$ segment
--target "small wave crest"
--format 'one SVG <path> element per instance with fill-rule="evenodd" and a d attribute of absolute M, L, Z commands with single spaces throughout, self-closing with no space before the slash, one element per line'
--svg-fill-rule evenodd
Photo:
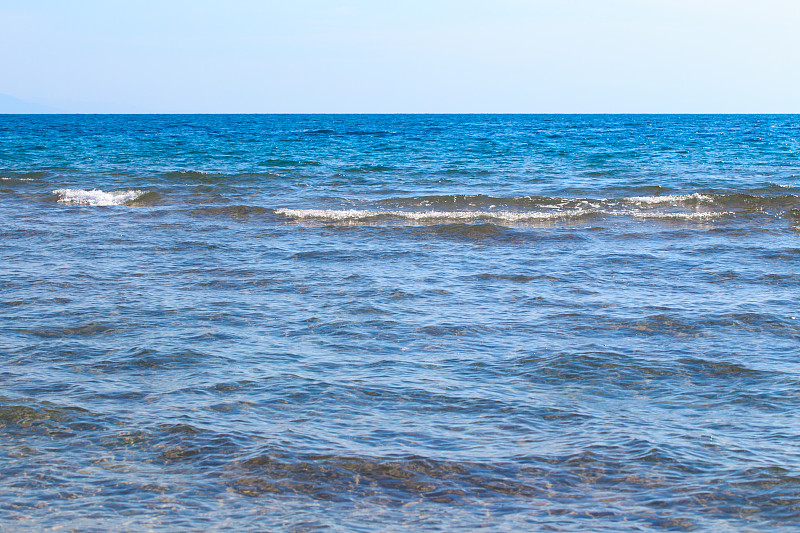
<path fill-rule="evenodd" d="M 275 215 L 292 219 L 353 225 L 392 223 L 446 224 L 451 223 L 517 225 L 572 221 L 592 217 L 624 217 L 643 220 L 686 221 L 706 222 L 731 217 L 758 215 L 795 218 L 800 210 L 800 202 L 796 195 L 760 196 L 739 193 L 733 194 L 694 192 L 685 194 L 657 194 L 645 196 L 618 196 L 614 198 L 572 198 L 541 196 L 496 197 L 484 195 L 451 195 L 386 198 L 367 205 L 346 209 L 333 207 L 329 209 L 312 208 L 306 209 L 277 208 L 272 211 Z"/>
<path fill-rule="evenodd" d="M 673 205 L 677 204 L 681 204 L 685 202 L 709 202 L 713 200 L 711 196 L 698 193 L 691 193 L 693 194 L 679 195 L 667 195 L 645 196 L 632 197 L 625 199 L 629 202 L 640 204 L 646 204 L 650 205 L 661 204 L 669 204 Z"/>
<path fill-rule="evenodd" d="M 510 223 L 518 223 L 559 220 L 581 217 L 593 214 L 593 211 L 579 210 L 571 210 L 548 212 L 475 211 L 386 211 L 347 209 L 348 210 L 322 209 L 290 209 L 280 208 L 273 212 L 278 215 L 294 219 L 304 219 L 337 222 L 350 222 L 354 223 L 372 221 L 378 219 L 397 219 L 416 222 L 426 222 L 449 221 L 468 222 L 486 220 Z"/>
<path fill-rule="evenodd" d="M 391 198 L 379 201 L 379 203 L 388 207 L 413 209 L 419 207 L 433 209 L 440 208 L 458 210 L 471 210 L 485 208 L 503 210 L 547 208 L 545 209 L 576 209 L 599 208 L 601 201 L 578 198 L 567 198 L 543 196 L 528 196 L 496 197 L 480 194 L 476 195 L 456 194 L 452 195 L 422 196 L 407 198 Z"/>
<path fill-rule="evenodd" d="M 681 220 L 696 220 L 700 221 L 711 220 L 728 216 L 733 216 L 735 213 L 728 211 L 717 212 L 709 211 L 707 212 L 635 212 L 631 213 L 632 217 L 643 219 Z"/>
<path fill-rule="evenodd" d="M 148 191 L 136 190 L 111 191 L 107 192 L 97 189 L 88 190 L 76 189 L 58 189 L 51 192 L 58 197 L 58 203 L 81 205 L 100 206 L 125 205 L 135 201 L 148 193 Z"/>

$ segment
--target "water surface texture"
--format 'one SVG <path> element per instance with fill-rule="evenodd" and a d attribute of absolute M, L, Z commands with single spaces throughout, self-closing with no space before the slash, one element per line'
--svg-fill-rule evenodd
<path fill-rule="evenodd" d="M 262 531 L 647 530 L 796 531 L 800 517 L 800 116 L 429 116 L 0 116 L 0 531 Z"/>

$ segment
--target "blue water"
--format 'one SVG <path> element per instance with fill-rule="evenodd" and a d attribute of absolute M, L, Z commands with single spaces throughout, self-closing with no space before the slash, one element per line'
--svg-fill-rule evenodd
<path fill-rule="evenodd" d="M 800 116 L 716 116 L 315 115 L 301 116 L 5 116 L 0 124 L 0 531 L 163 531 L 670 530 L 795 531 L 800 520 Z"/>

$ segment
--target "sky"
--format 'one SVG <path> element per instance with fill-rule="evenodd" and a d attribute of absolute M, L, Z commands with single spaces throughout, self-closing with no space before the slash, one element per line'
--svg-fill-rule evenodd
<path fill-rule="evenodd" d="M 0 94 L 65 112 L 224 113 L 800 113 L 800 0 L 281 0 L 0 0 Z"/>

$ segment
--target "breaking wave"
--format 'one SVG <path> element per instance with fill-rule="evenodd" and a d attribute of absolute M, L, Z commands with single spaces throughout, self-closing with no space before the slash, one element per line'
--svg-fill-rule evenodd
<path fill-rule="evenodd" d="M 630 213 L 634 218 L 649 219 L 678 220 L 697 220 L 702 221 L 716 219 L 734 215 L 733 212 L 726 211 L 722 212 L 639 212 L 634 212 Z"/>
<path fill-rule="evenodd" d="M 408 222 L 486 222 L 504 224 L 522 224 L 539 222 L 573 220 L 585 217 L 604 216 L 660 220 L 707 221 L 728 217 L 755 213 L 781 217 L 793 217 L 795 212 L 800 212 L 800 201 L 795 195 L 767 196 L 736 194 L 691 193 L 611 198 L 566 198 L 542 196 L 494 197 L 483 195 L 449 195 L 383 199 L 376 203 L 381 208 L 349 209 L 300 209 L 280 208 L 273 211 L 276 215 L 298 220 L 312 220 L 352 224 L 364 224 L 396 220 Z"/>
<path fill-rule="evenodd" d="M 476 211 L 387 211 L 350 209 L 344 210 L 326 209 L 290 209 L 280 208 L 273 212 L 278 215 L 294 219 L 312 219 L 339 222 L 364 222 L 387 219 L 399 219 L 408 221 L 423 222 L 450 221 L 497 221 L 511 223 L 518 223 L 559 220 L 589 216 L 597 212 L 588 210 L 572 210 L 545 212 Z"/>
<path fill-rule="evenodd" d="M 88 190 L 76 189 L 58 189 L 51 192 L 58 197 L 58 203 L 81 205 L 96 206 L 101 206 L 124 205 L 129 204 L 149 193 L 148 191 L 136 190 L 111 191 L 107 192 L 97 189 Z"/>
<path fill-rule="evenodd" d="M 688 202 L 693 202 L 697 203 L 702 202 L 709 202 L 713 201 L 713 196 L 697 193 L 682 195 L 668 195 L 646 196 L 632 197 L 625 199 L 629 202 L 640 204 L 654 205 L 667 204 L 673 205 Z"/>

